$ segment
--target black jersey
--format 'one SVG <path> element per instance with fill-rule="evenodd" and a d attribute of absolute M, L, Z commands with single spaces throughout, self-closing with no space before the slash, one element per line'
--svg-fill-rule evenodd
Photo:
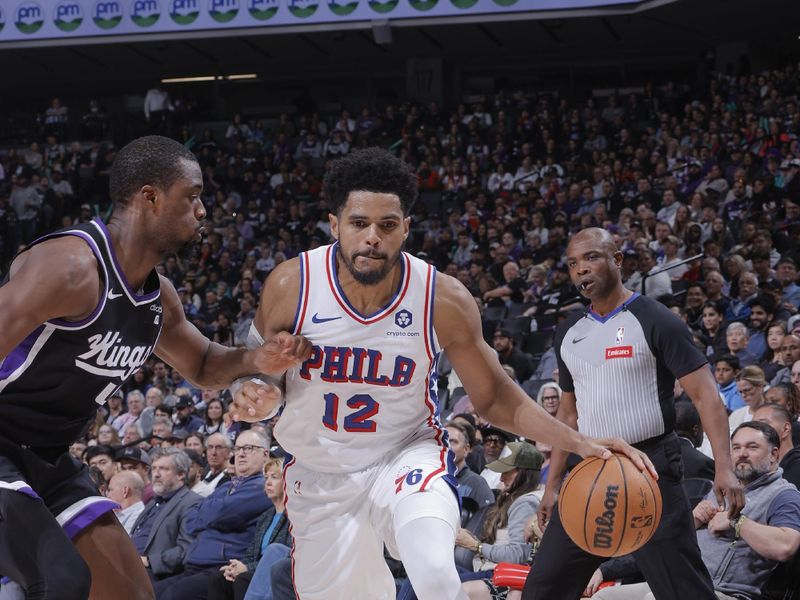
<path fill-rule="evenodd" d="M 556 334 L 555 345 L 559 368 L 560 387 L 565 391 L 575 393 L 578 416 L 578 430 L 594 437 L 620 437 L 629 443 L 636 443 L 672 431 L 674 426 L 674 380 L 708 364 L 706 358 L 694 345 L 687 325 L 661 304 L 637 293 L 616 309 L 604 317 L 595 313 L 589 308 L 574 315 L 560 324 Z"/>
<path fill-rule="evenodd" d="M 56 232 L 34 241 L 32 246 L 45 240 L 68 235 L 81 237 L 91 249 L 97 260 L 102 292 L 101 299 L 90 316 L 83 321 L 73 322 L 57 319 L 46 322 L 28 335 L 0 364 L 0 436 L 20 444 L 33 447 L 62 446 L 72 443 L 94 419 L 98 407 L 137 369 L 144 364 L 156 345 L 162 324 L 159 278 L 155 270 L 149 275 L 143 288 L 137 292 L 131 289 L 116 258 L 108 231 L 100 219 Z"/>

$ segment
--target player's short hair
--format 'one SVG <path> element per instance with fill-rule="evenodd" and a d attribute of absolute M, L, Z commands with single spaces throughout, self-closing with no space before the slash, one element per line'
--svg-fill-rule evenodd
<path fill-rule="evenodd" d="M 408 215 L 411 206 L 418 196 L 418 183 L 416 177 L 407 164 L 384 149 L 373 147 L 356 151 L 333 162 L 330 170 L 324 179 L 324 193 L 330 209 L 335 215 L 340 215 L 351 192 L 358 191 L 393 194 L 399 197 L 403 214 Z"/>
<path fill-rule="evenodd" d="M 110 171 L 109 182 L 110 197 L 115 207 L 125 207 L 143 185 L 152 185 L 167 190 L 180 179 L 184 171 L 180 164 L 181 160 L 196 162 L 196 157 L 189 149 L 174 140 L 162 136 L 152 135 L 138 138 L 123 147 L 117 154 Z"/>
<path fill-rule="evenodd" d="M 731 439 L 733 439 L 739 430 L 746 428 L 754 429 L 761 432 L 769 445 L 773 448 L 780 448 L 780 439 L 778 433 L 773 427 L 766 423 L 761 421 L 750 421 L 741 424 L 735 429 L 731 435 Z"/>

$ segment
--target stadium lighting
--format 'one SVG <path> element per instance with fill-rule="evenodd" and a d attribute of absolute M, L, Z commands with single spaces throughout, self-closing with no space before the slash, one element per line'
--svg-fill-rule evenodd
<path fill-rule="evenodd" d="M 221 75 L 216 76 L 212 75 L 202 76 L 183 77 L 163 78 L 161 79 L 161 83 L 167 84 L 176 83 L 193 83 L 200 82 L 223 81 L 253 80 L 259 77 L 254 73 L 246 73 L 244 74 L 235 74 L 223 76 Z"/>

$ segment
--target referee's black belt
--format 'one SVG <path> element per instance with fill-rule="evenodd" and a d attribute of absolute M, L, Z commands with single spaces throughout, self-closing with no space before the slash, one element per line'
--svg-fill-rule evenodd
<path fill-rule="evenodd" d="M 669 439 L 677 437 L 674 431 L 670 431 L 657 436 L 632 444 L 631 445 L 635 448 L 644 451 L 654 448 L 662 444 Z"/>

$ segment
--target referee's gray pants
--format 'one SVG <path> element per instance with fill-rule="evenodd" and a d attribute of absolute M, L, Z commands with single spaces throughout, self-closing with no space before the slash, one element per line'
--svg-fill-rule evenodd
<path fill-rule="evenodd" d="M 689 501 L 682 487 L 682 463 L 679 440 L 673 432 L 635 446 L 648 455 L 659 475 L 658 482 L 663 504 L 661 521 L 652 539 L 641 549 L 634 553 L 637 565 L 646 578 L 655 600 L 718 600 L 709 574 L 701 558 Z M 523 600 L 579 600 L 593 573 L 606 559 L 587 553 L 574 544 L 564 531 L 557 508 L 555 507 L 527 579 L 523 593 Z"/>

